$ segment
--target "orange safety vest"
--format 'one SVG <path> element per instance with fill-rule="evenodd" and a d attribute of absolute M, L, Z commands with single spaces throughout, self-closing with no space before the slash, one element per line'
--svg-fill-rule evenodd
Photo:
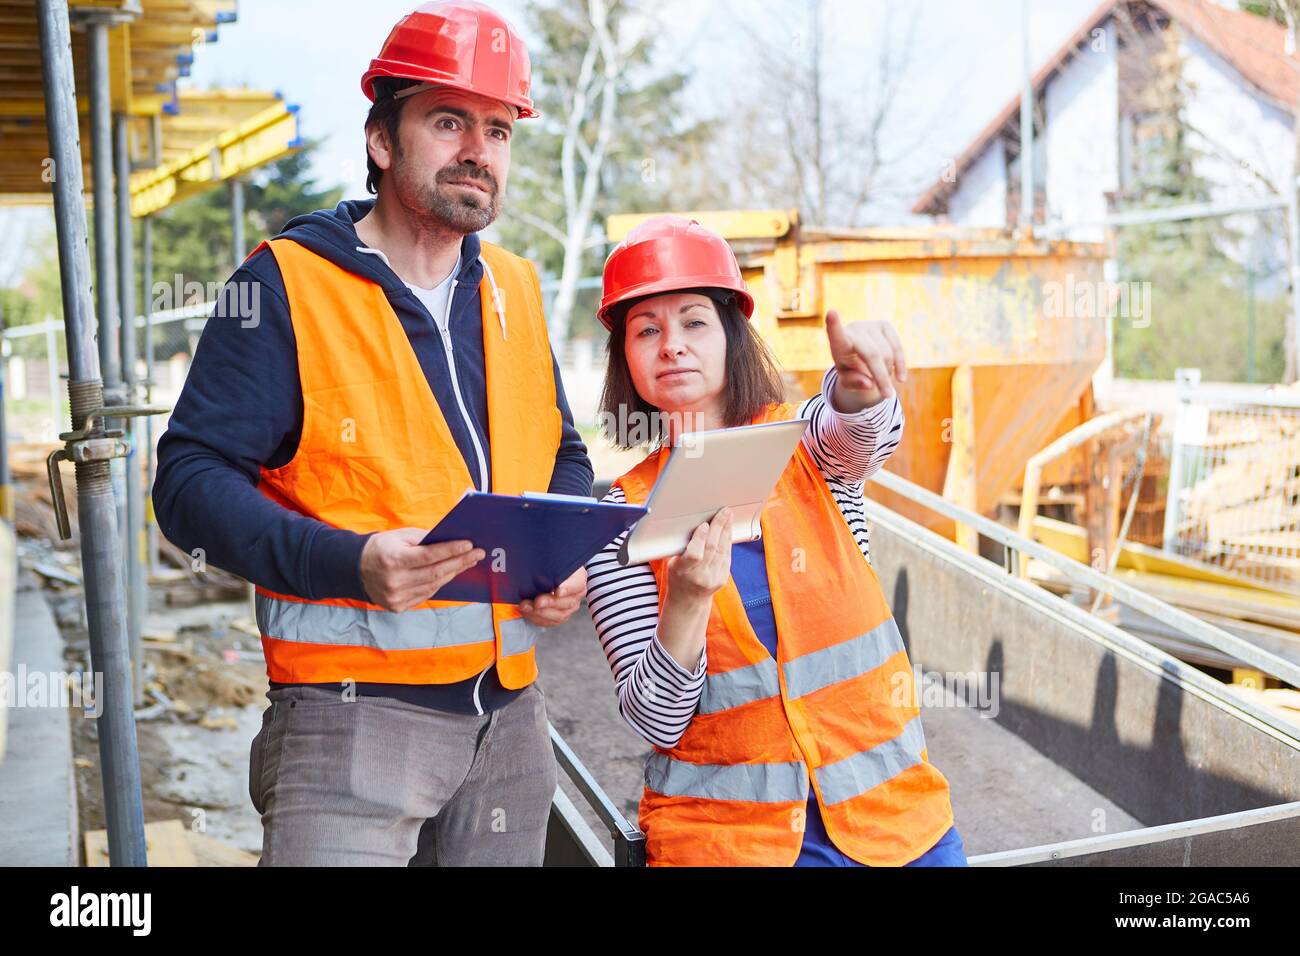
<path fill-rule="evenodd" d="M 793 865 L 801 850 L 810 779 L 830 839 L 845 855 L 870 866 L 903 865 L 923 855 L 954 824 L 948 782 L 928 760 L 911 665 L 875 572 L 863 555 L 819 471 L 801 442 L 761 515 L 767 573 L 778 637 L 775 661 L 754 633 L 732 577 L 715 595 L 707 627 L 707 673 L 697 712 L 679 742 L 671 751 L 656 747 L 647 760 L 640 818 L 650 865 Z M 669 454 L 663 447 L 616 481 L 631 504 L 644 503 Z M 754 422 L 792 419 L 795 405 L 770 405 Z M 667 559 L 652 561 L 662 612 Z"/>
<path fill-rule="evenodd" d="M 261 468 L 260 492 L 277 504 L 330 525 L 363 534 L 407 527 L 432 528 L 474 483 L 412 347 L 382 288 L 285 238 L 267 241 L 282 274 L 295 336 L 303 402 L 303 432 L 293 459 L 278 469 Z M 257 617 L 270 679 L 277 682 L 451 683 L 471 677 L 496 662 L 503 686 L 514 689 L 530 684 L 537 675 L 534 644 L 539 629 L 522 618 L 517 606 L 430 600 L 398 614 L 364 601 L 279 594 L 259 586 L 255 588 Z M 487 275 L 480 286 L 490 440 L 492 492 L 512 495 L 548 488 L 561 435 L 561 416 L 556 404 L 552 361 L 536 273 L 528 262 L 486 242 L 480 250 L 509 309 L 508 335 L 499 324 Z"/>

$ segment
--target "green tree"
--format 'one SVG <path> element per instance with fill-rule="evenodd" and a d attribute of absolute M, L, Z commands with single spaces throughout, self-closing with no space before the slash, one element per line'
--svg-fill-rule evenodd
<path fill-rule="evenodd" d="M 1247 315 L 1249 310 L 1246 267 L 1241 263 L 1242 236 L 1218 217 L 1125 227 L 1119 230 L 1117 257 L 1121 282 L 1150 282 L 1151 310 L 1138 321 L 1116 317 L 1114 347 L 1116 374 L 1127 377 L 1169 379 L 1177 367 L 1200 367 L 1206 380 L 1244 381 L 1247 376 Z M 1195 172 L 1199 153 L 1192 143 L 1183 117 L 1187 95 L 1174 28 L 1145 37 L 1153 63 L 1146 82 L 1133 93 L 1133 183 L 1123 195 L 1129 209 L 1146 209 L 1209 201 L 1210 185 Z M 1256 303 L 1256 378 L 1274 382 L 1282 377 L 1285 301 L 1277 297 Z"/>
<path fill-rule="evenodd" d="M 55 238 L 52 230 L 41 243 L 45 250 L 44 255 L 25 272 L 19 285 L 11 288 L 0 288 L 0 315 L 6 328 L 43 322 L 47 315 L 61 317 L 62 299 Z"/>

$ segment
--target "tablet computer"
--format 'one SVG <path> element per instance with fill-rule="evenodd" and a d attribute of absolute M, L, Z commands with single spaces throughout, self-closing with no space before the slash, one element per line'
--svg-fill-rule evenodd
<path fill-rule="evenodd" d="M 785 421 L 695 432 L 683 435 L 678 445 L 674 447 L 646 502 L 648 512 L 635 526 L 620 548 L 619 560 L 624 566 L 682 554 L 696 526 L 709 521 L 723 506 L 733 509 L 733 543 L 755 540 L 761 536 L 760 515 L 809 423 L 805 418 Z"/>

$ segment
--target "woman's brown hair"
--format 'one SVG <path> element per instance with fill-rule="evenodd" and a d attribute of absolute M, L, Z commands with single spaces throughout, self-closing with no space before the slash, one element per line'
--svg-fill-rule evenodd
<path fill-rule="evenodd" d="M 767 346 L 731 296 L 719 303 L 713 290 L 687 289 L 680 291 L 707 294 L 720 318 L 726 341 L 723 417 L 725 427 L 746 425 L 768 405 L 784 401 L 785 390 L 779 367 Z M 660 410 L 643 399 L 635 389 L 625 354 L 626 316 L 634 302 L 630 302 L 616 317 L 606 346 L 607 368 L 599 409 L 603 430 L 612 443 L 623 449 L 631 449 L 654 439 L 662 439 L 662 416 L 656 415 Z M 627 423 L 644 417 L 659 424 L 659 433 L 647 434 L 628 430 Z"/>

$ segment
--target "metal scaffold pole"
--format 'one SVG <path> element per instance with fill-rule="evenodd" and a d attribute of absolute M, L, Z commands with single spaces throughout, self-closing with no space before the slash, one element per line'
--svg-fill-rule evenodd
<path fill-rule="evenodd" d="M 51 483 L 62 533 L 68 528 L 57 471 L 59 459 L 75 461 L 85 600 L 99 718 L 97 725 L 110 860 L 113 865 L 145 866 L 146 852 L 139 761 L 133 711 L 116 504 L 112 492 L 110 462 L 120 444 L 105 432 L 102 411 L 104 395 L 95 340 L 81 157 L 68 8 L 64 0 L 37 0 L 46 119 L 54 176 L 52 185 L 69 369 L 72 431 L 63 435 L 68 445 L 50 455 Z M 105 56 L 106 36 L 91 30 L 92 59 Z M 112 286 L 104 290 L 101 273 L 100 298 L 112 305 Z M 111 237 L 111 218 L 101 224 Z M 96 220 L 106 214 L 96 203 Z M 96 250 L 103 265 L 104 248 Z"/>
<path fill-rule="evenodd" d="M 141 221 L 141 266 L 143 285 L 142 311 L 144 318 L 144 347 L 145 377 L 143 383 L 143 398 L 146 403 L 152 402 L 155 381 L 153 323 L 153 221 L 151 216 L 142 216 Z M 156 467 L 154 456 L 154 434 L 152 418 L 144 417 L 145 486 L 146 490 L 145 511 L 147 528 L 146 535 L 146 573 L 156 573 L 158 552 L 158 530 L 152 507 L 151 496 Z"/>
<path fill-rule="evenodd" d="M 242 179 L 237 176 L 230 180 L 231 215 L 232 219 L 232 250 L 233 268 L 238 268 L 246 256 L 244 223 L 245 213 L 245 203 L 244 184 Z"/>
<path fill-rule="evenodd" d="M 7 361 L 3 353 L 3 340 L 0 338 L 0 517 L 12 524 L 14 520 L 15 503 L 8 461 L 7 446 L 8 441 L 5 402 L 5 381 Z M 0 308 L 0 333 L 4 331 L 5 318 L 2 305 Z"/>
<path fill-rule="evenodd" d="M 142 540 L 144 531 L 143 508 L 143 488 L 138 455 L 142 423 L 137 417 L 125 420 L 129 449 L 125 462 L 126 506 L 127 602 L 129 643 L 133 665 L 134 699 L 138 707 L 144 704 L 143 643 L 142 635 L 147 606 Z M 116 171 L 117 245 L 121 325 L 120 352 L 123 384 L 128 404 L 138 401 L 136 373 L 134 237 L 130 206 L 130 167 L 128 117 L 120 114 L 114 118 L 114 164 Z"/>
<path fill-rule="evenodd" d="M 108 32 L 117 15 L 115 10 L 84 8 L 77 11 L 78 22 L 84 24 L 87 33 L 89 121 L 91 147 L 95 253 L 94 288 L 99 330 L 98 342 L 104 401 L 114 405 L 124 403 L 120 361 L 120 333 L 119 294 L 114 185 L 113 140 Z M 124 461 L 110 461 L 110 476 L 117 512 L 120 561 L 128 565 L 127 536 L 128 523 Z M 117 428 L 120 423 L 108 421 L 105 428 Z"/>

